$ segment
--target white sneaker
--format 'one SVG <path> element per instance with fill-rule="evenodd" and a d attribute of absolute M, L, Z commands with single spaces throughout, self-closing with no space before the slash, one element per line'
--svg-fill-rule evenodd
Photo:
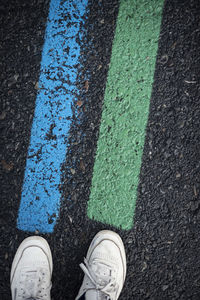
<path fill-rule="evenodd" d="M 85 264 L 79 264 L 85 274 L 82 285 L 76 298 L 76 300 L 80 299 L 84 295 L 86 300 L 102 300 L 106 299 L 113 300 L 117 300 L 120 294 L 125 280 L 126 272 L 126 258 L 124 246 L 122 241 L 119 235 L 111 231 L 105 230 L 99 232 L 94 238 L 88 250 L 87 254 L 86 259 L 84 259 Z"/>
<path fill-rule="evenodd" d="M 12 300 L 31 299 L 36 300 L 40 299 L 45 300 L 50 300 L 51 278 L 53 266 L 52 259 L 51 251 L 49 246 L 46 240 L 41 237 L 37 236 L 31 236 L 33 237 L 26 238 L 20 245 L 13 260 L 10 277 L 12 297 Z"/>

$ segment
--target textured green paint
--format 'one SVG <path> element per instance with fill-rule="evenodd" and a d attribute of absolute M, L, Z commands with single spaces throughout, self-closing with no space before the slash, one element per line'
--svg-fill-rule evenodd
<path fill-rule="evenodd" d="M 133 225 L 133 218 L 137 195 L 137 190 L 139 179 L 146 127 L 148 117 L 149 109 L 158 43 L 163 4 L 163 0 L 121 0 L 112 52 L 111 61 L 108 76 L 101 122 L 100 131 L 94 167 L 90 198 L 88 204 L 88 217 L 124 229 L 130 229 Z"/>

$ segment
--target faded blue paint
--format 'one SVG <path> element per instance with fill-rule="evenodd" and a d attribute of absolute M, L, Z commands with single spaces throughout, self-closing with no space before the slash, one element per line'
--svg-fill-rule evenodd
<path fill-rule="evenodd" d="M 80 30 L 81 22 L 84 22 L 83 17 L 86 12 L 87 4 L 87 0 L 75 0 L 71 1 L 51 0 L 41 63 L 41 72 L 39 82 L 39 90 L 36 101 L 35 113 L 32 126 L 30 142 L 27 159 L 20 205 L 17 224 L 18 229 L 33 232 L 37 230 L 40 232 L 52 232 L 57 218 L 59 214 L 60 199 L 61 195 L 59 190 L 59 186 L 61 182 L 61 166 L 66 156 L 67 138 L 70 126 L 72 113 L 71 106 L 75 96 L 78 92 L 76 87 L 77 67 L 80 55 L 80 46 L 77 41 L 77 38 L 81 39 L 82 35 Z"/>

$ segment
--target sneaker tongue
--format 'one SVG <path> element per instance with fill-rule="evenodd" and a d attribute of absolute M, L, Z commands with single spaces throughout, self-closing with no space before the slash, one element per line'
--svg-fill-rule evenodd
<path fill-rule="evenodd" d="M 36 282 L 35 281 L 37 277 L 37 271 L 30 271 L 26 273 L 26 288 L 31 291 L 34 291 L 35 289 Z"/>
<path fill-rule="evenodd" d="M 85 300 L 95 300 L 96 296 L 96 292 L 97 294 L 96 290 L 90 290 L 86 292 L 85 296 Z"/>
<path fill-rule="evenodd" d="M 108 296 L 107 296 L 104 294 L 94 289 L 95 290 L 88 290 L 85 295 L 85 300 L 109 300 Z M 97 292 L 98 294 L 99 297 L 97 299 Z"/>

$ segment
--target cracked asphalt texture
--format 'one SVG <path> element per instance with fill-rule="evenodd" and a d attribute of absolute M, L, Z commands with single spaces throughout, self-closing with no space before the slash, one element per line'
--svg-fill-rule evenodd
<path fill-rule="evenodd" d="M 119 3 L 115 0 L 89 1 L 91 13 L 86 23 L 89 29 L 85 41 L 83 67 L 77 80 L 77 85 L 82 89 L 81 102 L 74 103 L 74 117 L 70 133 L 68 151 L 63 169 L 63 183 L 62 188 L 63 196 L 59 220 L 53 234 L 43 235 L 51 246 L 54 262 L 52 299 L 74 299 L 79 289 L 83 275 L 78 265 L 81 262 L 94 235 L 101 229 L 108 228 L 117 231 L 123 239 L 127 255 L 127 278 L 120 299 L 200 299 L 200 196 L 200 147 L 200 92 L 199 87 L 200 55 L 200 4 L 199 0 L 166 1 L 164 7 L 151 103 L 139 185 L 137 202 L 133 229 L 129 231 L 122 231 L 88 219 L 86 213 L 91 181 L 103 100 Z M 16 221 L 24 172 L 37 91 L 42 48 L 49 1 L 39 0 L 32 1 L 10 0 L 0 2 L 0 37 L 1 96 L 0 129 L 1 133 L 0 146 L 1 209 L 0 214 L 0 299 L 10 299 L 9 275 L 11 263 L 17 248 L 22 240 L 29 235 L 16 229 Z M 92 74 L 91 81 L 87 82 L 88 74 Z"/>

